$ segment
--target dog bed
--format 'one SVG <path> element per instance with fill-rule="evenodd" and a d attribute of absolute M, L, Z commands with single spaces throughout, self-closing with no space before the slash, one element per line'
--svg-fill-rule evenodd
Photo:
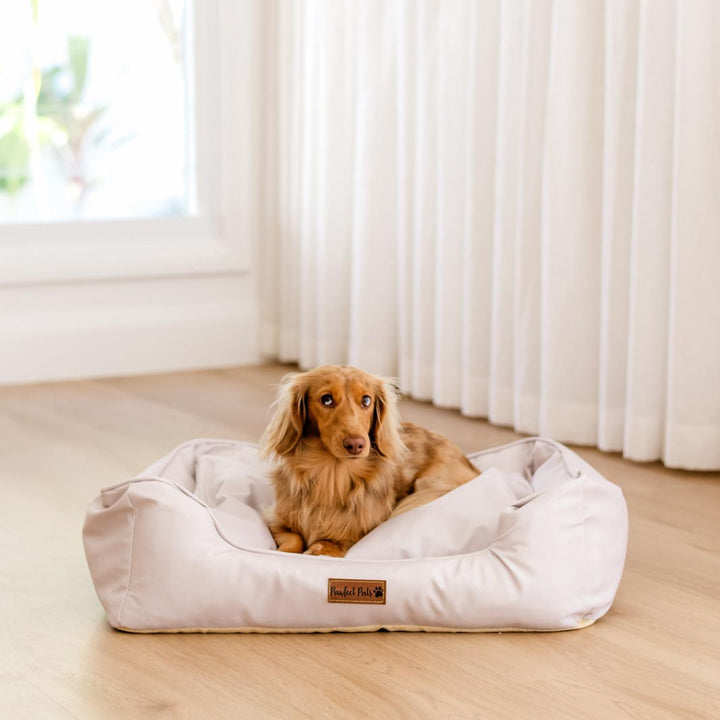
<path fill-rule="evenodd" d="M 563 630 L 587 626 L 609 611 L 621 577 L 627 544 L 627 510 L 621 491 L 569 449 L 549 439 L 531 438 L 468 456 L 482 474 L 435 501 L 384 522 L 352 547 L 344 559 L 279 553 L 260 512 L 272 503 L 273 491 L 252 443 L 201 439 L 185 443 L 134 479 L 103 489 L 88 509 L 82 537 L 94 585 L 113 628 L 136 632 L 284 632 L 400 630 L 470 631 Z"/>

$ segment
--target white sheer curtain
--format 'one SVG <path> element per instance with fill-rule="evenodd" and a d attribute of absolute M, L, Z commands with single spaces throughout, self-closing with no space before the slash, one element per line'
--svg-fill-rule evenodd
<path fill-rule="evenodd" d="M 392 1 L 297 0 L 274 5 L 270 15 L 270 107 L 268 131 L 267 232 L 262 253 L 263 349 L 267 355 L 308 365 L 345 362 L 399 378 L 403 391 L 521 431 L 616 451 L 636 460 L 662 459 L 670 467 L 720 469 L 720 6 L 712 0 L 516 0 L 422 0 Z"/>

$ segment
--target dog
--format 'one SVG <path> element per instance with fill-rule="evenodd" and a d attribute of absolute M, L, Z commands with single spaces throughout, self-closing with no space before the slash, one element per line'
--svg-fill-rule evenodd
<path fill-rule="evenodd" d="M 341 557 L 362 537 L 388 518 L 433 500 L 477 476 L 479 472 L 457 446 L 444 437 L 414 424 L 401 422 L 397 406 L 398 392 L 393 382 L 348 366 L 322 366 L 306 372 L 288 375 L 282 381 L 274 407 L 274 412 L 261 441 L 261 457 L 277 461 L 271 473 L 275 491 L 275 505 L 265 518 L 280 551 Z"/>

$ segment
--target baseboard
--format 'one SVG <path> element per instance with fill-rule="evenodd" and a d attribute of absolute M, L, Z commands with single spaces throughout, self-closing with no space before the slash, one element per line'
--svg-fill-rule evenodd
<path fill-rule="evenodd" d="M 239 302 L 237 308 L 221 305 L 182 307 L 131 308 L 37 315 L 31 317 L 13 316 L 12 322 L 0 321 L 0 384 L 16 384 L 125 375 L 250 364 L 258 361 L 256 322 L 253 309 Z"/>

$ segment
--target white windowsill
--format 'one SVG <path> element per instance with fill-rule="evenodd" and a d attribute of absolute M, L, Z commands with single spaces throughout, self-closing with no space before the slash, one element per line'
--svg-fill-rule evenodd
<path fill-rule="evenodd" d="M 163 277 L 175 275 L 191 275 L 241 273 L 249 270 L 248 253 L 223 241 L 213 224 L 208 219 L 180 217 L 142 220 L 87 222 L 5 226 L 0 233 L 0 286 L 110 280 L 114 279 Z"/>

